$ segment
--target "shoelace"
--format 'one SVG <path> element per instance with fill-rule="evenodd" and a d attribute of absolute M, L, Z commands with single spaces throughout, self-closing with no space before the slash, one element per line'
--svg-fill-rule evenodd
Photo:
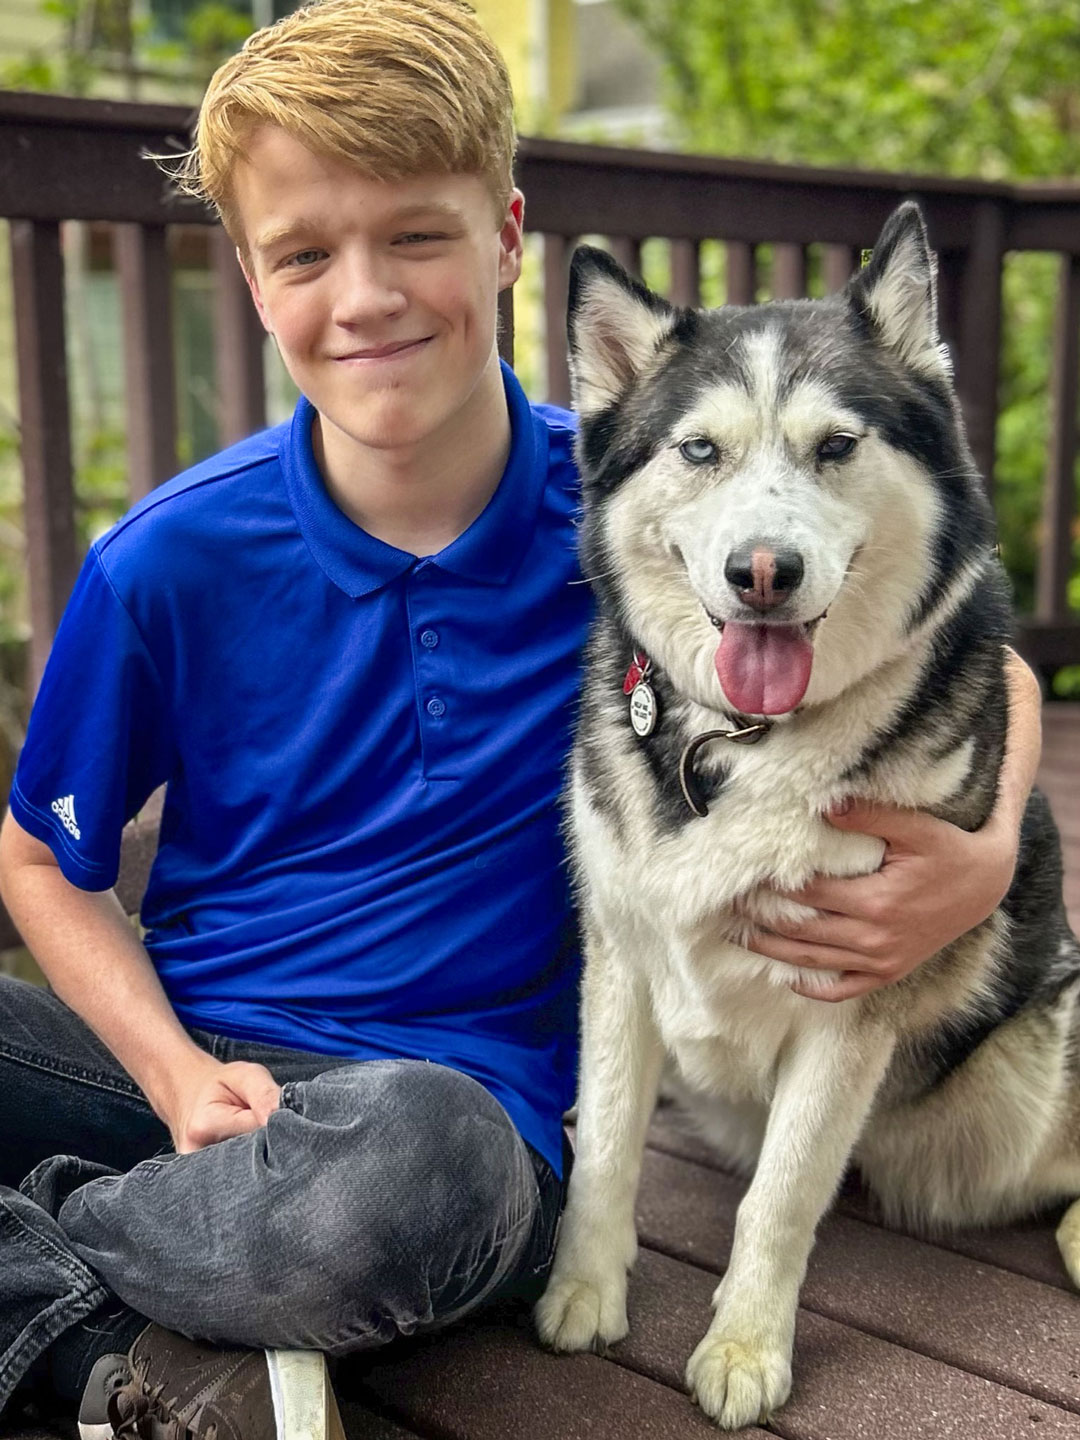
<path fill-rule="evenodd" d="M 188 1433 L 170 1403 L 163 1400 L 165 1381 L 151 1387 L 146 1383 L 150 1360 L 144 1359 L 138 1363 L 132 1380 L 112 1393 L 107 1399 L 107 1415 L 117 1440 L 176 1440 L 184 1440 Z M 211 1424 L 203 1440 L 214 1440 L 217 1427 Z M 160 1427 L 155 1438 L 154 1421 Z"/>

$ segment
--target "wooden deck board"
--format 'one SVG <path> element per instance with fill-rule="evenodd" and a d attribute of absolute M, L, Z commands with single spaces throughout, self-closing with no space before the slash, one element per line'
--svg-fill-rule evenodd
<path fill-rule="evenodd" d="M 795 1382 L 791 1402 L 771 1421 L 769 1429 L 794 1440 L 854 1440 L 889 1433 L 901 1415 L 911 1434 L 970 1436 L 974 1440 L 1013 1440 L 1029 1426 L 1037 1424 L 1039 1436 L 1080 1436 L 1080 1418 L 1064 1410 L 803 1309 L 797 1323 L 794 1364 Z M 715 1275 L 643 1249 L 630 1291 L 631 1335 L 611 1352 L 611 1358 L 679 1389 L 685 1360 L 700 1339 L 709 1316 L 709 1300 L 716 1281 Z M 953 1423 L 936 1430 L 946 1397 Z"/>
<path fill-rule="evenodd" d="M 802 1292 L 804 1307 L 891 1342 L 1080 1413 L 1080 1300 L 1073 1294 L 864 1221 L 853 1220 L 834 1212 L 820 1226 Z M 648 1247 L 721 1274 L 731 1245 L 737 1205 L 746 1187 L 739 1179 L 652 1151 L 646 1160 L 638 1208 L 639 1235 Z"/>
<path fill-rule="evenodd" d="M 553 1356 L 538 1348 L 524 1315 L 515 1322 L 478 1318 L 439 1335 L 397 1345 L 371 1355 L 353 1357 L 339 1379 L 341 1394 L 361 1400 L 366 1396 L 380 1408 L 421 1432 L 449 1440 L 624 1440 L 715 1439 L 716 1429 L 680 1390 L 595 1355 Z M 756 1426 L 731 1433 L 744 1440 L 763 1436 Z M 358 1429 L 349 1440 L 363 1440 L 364 1430 Z"/>

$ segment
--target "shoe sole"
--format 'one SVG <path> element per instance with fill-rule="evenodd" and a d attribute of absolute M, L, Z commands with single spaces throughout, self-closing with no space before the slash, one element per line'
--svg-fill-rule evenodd
<path fill-rule="evenodd" d="M 266 1350 L 266 1355 L 275 1420 L 277 1440 L 345 1440 L 343 1425 L 331 1383 L 325 1357 L 320 1351 Z"/>

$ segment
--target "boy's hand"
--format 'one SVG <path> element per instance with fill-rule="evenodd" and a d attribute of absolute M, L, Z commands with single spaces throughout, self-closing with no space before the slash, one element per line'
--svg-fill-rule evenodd
<path fill-rule="evenodd" d="M 841 970 L 841 978 L 829 988 L 810 992 L 794 987 L 798 993 L 832 1002 L 852 998 L 899 979 L 991 914 L 1007 892 L 1015 869 L 1021 821 L 1036 774 L 1041 748 L 1041 694 L 1038 680 L 1019 657 L 1006 646 L 1005 669 L 1009 722 L 995 808 L 980 830 L 970 833 L 924 813 L 855 801 L 825 817 L 839 828 L 880 836 L 887 844 L 881 868 L 869 876 L 848 878 L 819 877 L 788 897 L 826 913 L 798 925 L 776 925 L 771 933 L 757 932 L 748 947 L 766 956 L 796 965 Z"/>
<path fill-rule="evenodd" d="M 980 830 L 970 833 L 925 813 L 855 801 L 825 817 L 838 828 L 879 836 L 887 843 L 881 867 L 871 875 L 846 878 L 819 876 L 798 892 L 784 892 L 788 898 L 826 913 L 800 923 L 774 925 L 769 932 L 756 931 L 747 948 L 792 965 L 840 970 L 841 978 L 827 989 L 793 990 L 814 999 L 836 1001 L 852 998 L 899 979 L 992 913 L 1007 891 L 1015 868 L 1019 835 L 1010 815 L 995 811 Z"/>
<path fill-rule="evenodd" d="M 190 1153 L 227 1138 L 251 1132 L 263 1126 L 280 1102 L 280 1087 L 266 1067 L 250 1062 L 223 1063 L 206 1056 L 209 1064 L 200 1067 L 178 1092 L 167 1113 L 161 1116 L 168 1125 L 177 1153 Z"/>

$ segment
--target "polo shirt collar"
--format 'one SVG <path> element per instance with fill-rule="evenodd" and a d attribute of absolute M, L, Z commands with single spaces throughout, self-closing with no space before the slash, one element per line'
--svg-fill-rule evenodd
<path fill-rule="evenodd" d="M 482 514 L 458 537 L 430 560 L 443 571 L 482 584 L 507 584 L 531 541 L 547 476 L 548 448 L 547 427 L 534 413 L 510 367 L 501 365 L 511 427 L 511 448 L 501 480 Z M 313 405 L 301 395 L 282 447 L 281 462 L 291 506 L 302 534 L 316 561 L 335 585 L 353 598 L 371 593 L 393 582 L 416 564 L 418 558 L 370 535 L 340 510 L 329 495 L 315 460 L 312 444 Z"/>

